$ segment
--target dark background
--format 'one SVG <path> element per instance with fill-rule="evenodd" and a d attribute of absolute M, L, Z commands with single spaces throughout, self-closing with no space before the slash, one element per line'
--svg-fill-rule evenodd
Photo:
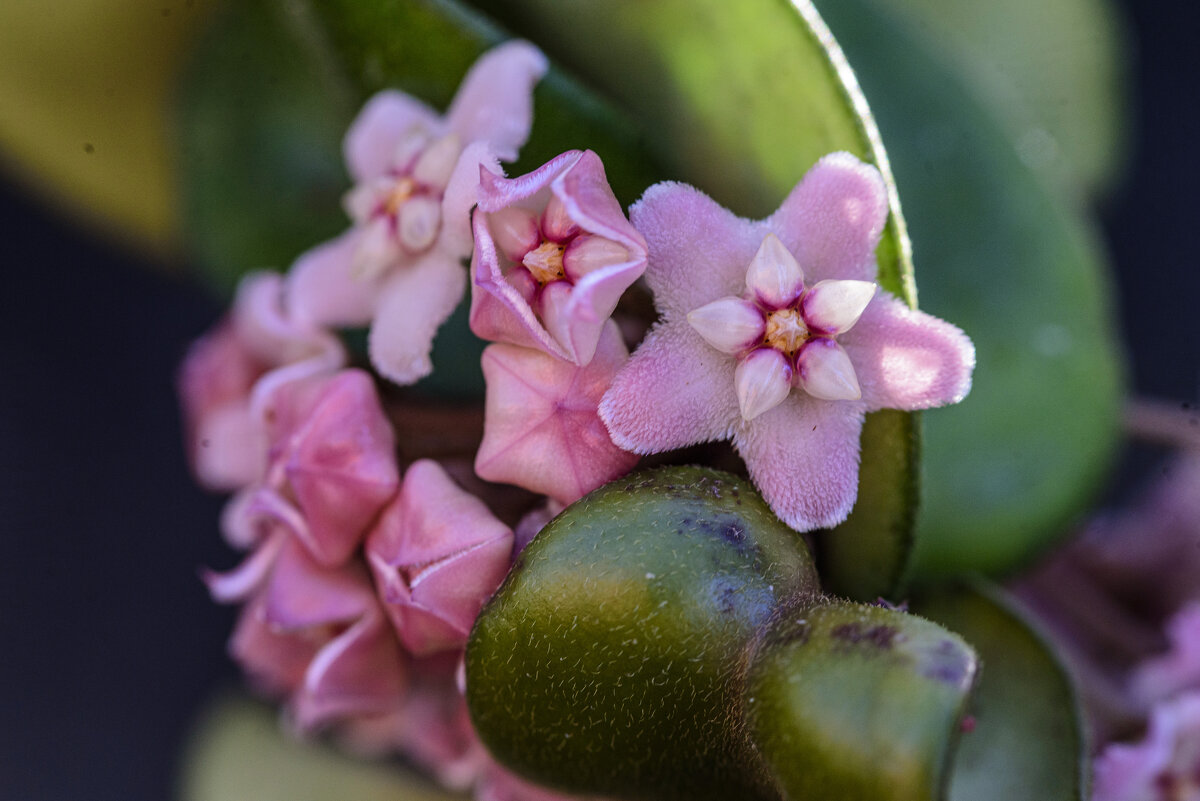
<path fill-rule="evenodd" d="M 233 614 L 211 603 L 196 574 L 199 565 L 229 566 L 234 558 L 219 542 L 216 526 L 221 500 L 195 489 L 186 471 L 173 388 L 174 371 L 189 342 L 217 318 L 220 306 L 183 280 L 166 277 L 143 258 L 73 225 L 11 183 L 0 179 L 0 276 L 0 676 L 0 800 L 160 801 L 170 798 L 186 729 L 207 696 L 237 677 L 223 650 Z M 1133 363 L 1134 391 L 1181 401 L 1194 400 L 1200 377 L 1200 278 L 1196 240 L 1200 225 L 1200 112 L 1195 83 L 1200 70 L 1196 17 L 1187 3 L 1128 2 L 1126 13 L 1135 47 L 1132 76 L 1134 149 L 1124 184 L 1101 214 L 1116 270 L 1116 294 Z M 1137 469 L 1126 466 L 1115 491 L 1137 483 Z"/>

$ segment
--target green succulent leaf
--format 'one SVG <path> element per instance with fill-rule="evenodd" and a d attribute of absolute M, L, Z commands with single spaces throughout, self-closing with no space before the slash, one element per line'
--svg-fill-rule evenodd
<path fill-rule="evenodd" d="M 892 609 L 828 600 L 817 604 L 803 603 L 782 612 L 761 635 L 750 661 L 743 702 L 749 733 L 787 799 L 794 801 L 930 801 L 941 798 L 967 701 L 976 676 L 977 656 L 962 639 L 930 621 Z"/>
<path fill-rule="evenodd" d="M 635 474 L 594 491 L 551 522 L 521 554 L 511 573 L 480 615 L 466 648 L 467 700 L 478 735 L 501 762 L 520 773 L 565 791 L 633 799 L 771 799 L 775 796 L 737 724 L 745 646 L 785 598 L 816 595 L 816 574 L 804 542 L 775 517 L 751 485 L 730 475 L 703 468 L 680 467 Z"/>
<path fill-rule="evenodd" d="M 1125 58 L 1117 5 L 1111 0 L 1009 0 L 1003 3 L 981 3 L 976 0 L 883 0 L 884 4 L 913 21 L 914 27 L 922 29 L 922 45 L 945 58 L 970 85 L 975 95 L 990 106 L 993 116 L 1003 123 L 1024 159 L 1035 169 L 1049 171 L 1089 197 L 1105 192 L 1119 173 L 1125 149 Z"/>
<path fill-rule="evenodd" d="M 184 757 L 178 797 L 183 801 L 330 801 L 337 798 L 358 801 L 464 801 L 466 797 L 441 791 L 422 778 L 394 764 L 374 763 L 348 757 L 326 746 L 300 742 L 282 732 L 277 710 L 236 695 L 216 698 L 193 730 Z"/>
<path fill-rule="evenodd" d="M 884 132 L 917 248 L 924 309 L 960 325 L 975 342 L 978 360 L 972 392 L 960 405 L 923 414 L 922 502 L 918 513 L 915 578 L 922 580 L 974 570 L 997 572 L 1013 569 L 1065 532 L 1067 521 L 1081 512 L 1108 468 L 1116 447 L 1123 368 L 1110 304 L 1107 272 L 1091 231 L 1020 157 L 1005 131 L 954 70 L 924 49 L 906 21 L 873 0 L 828 0 L 820 5 L 860 76 Z"/>
<path fill-rule="evenodd" d="M 960 634 L 977 649 L 984 668 L 968 713 L 972 716 L 973 730 L 962 737 L 949 786 L 948 801 L 1008 801 L 1027 798 L 1042 801 L 1083 801 L 1087 796 L 1087 744 L 1072 682 L 1050 647 L 1019 614 L 998 588 L 982 584 L 972 588 L 945 590 L 919 598 L 913 605 L 915 611 Z"/>
<path fill-rule="evenodd" d="M 230 294 L 243 274 L 257 268 L 285 269 L 302 251 L 340 232 L 346 224 L 339 199 L 348 186 L 341 155 L 341 138 L 357 109 L 356 96 L 337 78 L 302 36 L 299 24 L 271 3 L 250 0 L 228 4 L 193 55 L 184 79 L 178 123 L 186 239 L 192 255 L 208 284 L 224 294 Z"/>

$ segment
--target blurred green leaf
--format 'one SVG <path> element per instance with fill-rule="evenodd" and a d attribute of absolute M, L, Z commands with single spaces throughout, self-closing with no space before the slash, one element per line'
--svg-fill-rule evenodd
<path fill-rule="evenodd" d="M 198 46 L 184 81 L 179 123 L 185 209 L 185 237 L 208 282 L 228 294 L 245 272 L 258 268 L 286 269 L 302 251 L 340 232 L 347 224 L 339 202 L 349 185 L 342 165 L 341 138 L 358 107 L 355 98 L 303 37 L 302 21 L 291 18 L 271 3 L 248 0 L 231 4 Z"/>
<path fill-rule="evenodd" d="M 1093 197 L 1109 187 L 1120 169 L 1125 143 L 1125 69 L 1122 32 L 1116 4 L 1109 0 L 1008 0 L 998 3 L 981 3 L 976 0 L 884 0 L 885 4 L 906 16 L 922 31 L 922 45 L 943 56 L 1010 133 L 1023 160 L 1033 168 L 1061 175 Z"/>
<path fill-rule="evenodd" d="M 291 739 L 282 732 L 277 709 L 233 695 L 217 699 L 206 711 L 192 734 L 183 759 L 179 788 L 180 801 L 430 801 L 464 801 L 464 797 L 442 791 L 398 765 L 352 759 L 328 747 Z"/>
<path fill-rule="evenodd" d="M 1062 534 L 1068 521 L 1083 509 L 1108 468 L 1117 443 L 1122 367 L 1105 268 L 1090 229 L 1047 189 L 1044 178 L 1024 164 L 1002 128 L 953 72 L 924 51 L 905 21 L 872 0 L 830 0 L 821 4 L 868 92 L 887 141 L 917 247 L 924 309 L 961 326 L 976 343 L 978 360 L 972 393 L 962 404 L 923 415 L 922 503 L 918 514 L 916 576 L 922 579 L 976 569 L 995 572 L 1011 569 Z"/>
<path fill-rule="evenodd" d="M 1087 796 L 1086 756 L 1087 745 L 1072 683 L 1047 643 L 1017 614 L 998 588 L 981 585 L 972 589 L 947 590 L 915 600 L 912 610 L 958 633 L 977 650 L 984 668 L 968 713 L 973 716 L 974 729 L 962 736 L 949 785 L 948 801 L 1012 801 L 1016 799 L 1036 799 L 1040 801 L 1083 801 Z"/>

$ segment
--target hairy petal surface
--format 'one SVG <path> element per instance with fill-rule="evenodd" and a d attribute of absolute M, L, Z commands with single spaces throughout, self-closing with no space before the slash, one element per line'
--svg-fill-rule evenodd
<path fill-rule="evenodd" d="M 880 294 L 873 298 L 854 327 L 838 339 L 854 366 L 864 401 L 869 411 L 885 408 L 915 410 L 956 403 L 962 400 L 970 390 L 975 355 L 973 343 L 959 328 L 929 314 L 911 309 L 894 297 Z"/>
<path fill-rule="evenodd" d="M 847 153 L 838 152 L 825 156 L 813 166 L 767 222 L 804 269 L 810 284 L 825 279 L 849 279 L 874 281 L 878 272 L 874 255 L 888 214 L 886 187 L 878 170 Z"/>
<path fill-rule="evenodd" d="M 834 526 L 846 518 L 857 497 L 860 435 L 864 416 L 863 404 L 848 401 L 832 402 L 815 399 L 802 392 L 793 392 L 784 402 L 738 429 L 733 436 L 733 443 L 745 462 L 751 478 L 775 513 L 789 526 L 800 531 Z"/>
<path fill-rule="evenodd" d="M 626 365 L 617 375 L 600 405 L 599 412 L 616 444 L 635 453 L 654 453 L 704 442 L 729 438 L 741 416 L 734 381 L 735 360 L 709 347 L 685 320 L 661 323 L 652 329 Z"/>

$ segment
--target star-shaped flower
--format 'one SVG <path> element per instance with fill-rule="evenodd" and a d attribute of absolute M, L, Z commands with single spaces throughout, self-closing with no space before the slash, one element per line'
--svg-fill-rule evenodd
<path fill-rule="evenodd" d="M 631 211 L 633 223 L 649 243 L 647 278 L 661 317 L 602 400 L 600 414 L 618 445 L 638 453 L 654 453 L 712 440 L 731 439 L 765 498 L 782 521 L 800 531 L 835 525 L 846 518 L 856 499 L 861 427 L 866 412 L 885 408 L 913 410 L 957 402 L 968 393 L 975 349 L 959 328 L 909 307 L 876 287 L 875 253 L 887 216 L 886 190 L 878 171 L 846 153 L 834 153 L 817 163 L 771 217 L 757 222 L 738 218 L 692 187 L 669 182 L 651 187 Z"/>
<path fill-rule="evenodd" d="M 583 366 L 592 360 L 604 326 L 625 290 L 645 272 L 646 243 L 625 217 L 608 183 L 599 157 L 593 152 L 568 151 L 527 175 L 508 180 L 485 170 L 481 174 L 480 203 L 473 216 L 475 246 L 472 263 L 473 285 L 470 324 L 480 338 L 538 349 Z"/>
<path fill-rule="evenodd" d="M 324 326 L 354 326 L 370 324 L 369 347 L 372 362 L 383 375 L 399 383 L 412 383 L 432 371 L 429 355 L 436 330 L 458 304 L 467 283 L 461 261 L 470 255 L 472 246 L 469 212 L 476 202 L 481 165 L 498 172 L 498 160 L 512 161 L 528 136 L 532 121 L 532 87 L 548 68 L 543 54 L 527 42 L 509 42 L 484 54 L 470 69 L 444 118 L 414 98 L 397 91 L 382 91 L 369 101 L 350 128 L 343 143 L 347 165 L 356 183 L 344 202 L 354 225 L 344 234 L 305 253 L 294 263 L 289 277 L 292 302 L 299 315 Z"/>

